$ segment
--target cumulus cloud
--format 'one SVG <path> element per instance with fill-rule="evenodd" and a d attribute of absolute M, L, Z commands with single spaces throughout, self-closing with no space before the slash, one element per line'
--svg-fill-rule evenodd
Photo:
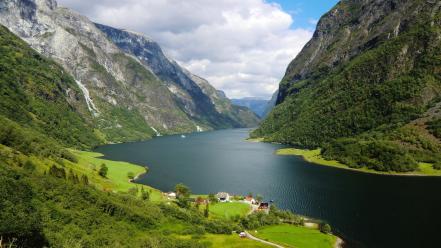
<path fill-rule="evenodd" d="M 60 5 L 72 8 L 85 15 L 97 22 L 120 28 L 128 29 L 143 33 L 157 41 L 168 55 L 190 71 L 207 79 L 217 88 L 225 91 L 229 97 L 236 97 L 255 96 L 269 98 L 277 88 L 288 64 L 312 36 L 312 31 L 307 29 L 290 29 L 293 19 L 291 15 L 283 11 L 279 5 L 261 0 L 220 0 L 216 1 L 196 0 L 164 0 L 160 1 L 152 0 L 59 0 Z"/>

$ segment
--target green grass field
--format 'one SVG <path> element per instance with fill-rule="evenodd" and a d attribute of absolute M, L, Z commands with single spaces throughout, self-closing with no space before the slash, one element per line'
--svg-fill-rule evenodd
<path fill-rule="evenodd" d="M 217 218 L 230 218 L 236 216 L 245 216 L 251 209 L 250 205 L 246 204 L 247 203 L 235 202 L 227 202 L 225 203 L 221 203 L 211 204 L 209 207 L 209 211 L 211 216 Z"/>
<path fill-rule="evenodd" d="M 358 171 L 368 173 L 388 175 L 404 175 L 427 176 L 441 176 L 441 170 L 434 170 L 432 164 L 424 163 L 419 163 L 419 170 L 417 171 L 407 173 L 387 172 L 376 171 L 371 169 L 365 168 L 355 169 L 357 168 L 351 168 L 346 165 L 334 160 L 327 160 L 322 157 L 320 149 L 311 150 L 291 148 L 278 149 L 276 153 L 278 155 L 287 155 L 302 156 L 306 161 L 317 164 L 345 169 Z"/>
<path fill-rule="evenodd" d="M 272 247 L 259 242 L 244 238 L 240 238 L 237 234 L 227 235 L 221 235 L 207 234 L 202 237 L 201 241 L 211 244 L 210 247 L 215 248 L 268 248 Z M 186 236 L 182 237 L 183 238 L 190 238 L 192 237 Z"/>
<path fill-rule="evenodd" d="M 160 191 L 149 186 L 136 184 L 129 182 L 128 173 L 131 172 L 135 175 L 146 173 L 146 168 L 141 166 L 125 162 L 107 160 L 100 158 L 103 154 L 92 152 L 70 150 L 76 156 L 78 160 L 77 164 L 70 163 L 69 167 L 81 174 L 87 175 L 92 181 L 103 189 L 120 192 L 126 192 L 131 188 L 137 187 L 139 188 L 143 187 L 150 192 L 150 201 L 160 201 L 163 199 L 162 194 Z M 103 162 L 108 168 L 108 173 L 106 179 L 98 175 L 98 171 Z"/>
<path fill-rule="evenodd" d="M 323 234 L 318 230 L 305 227 L 301 226 L 296 226 L 284 224 L 283 225 L 271 226 L 264 227 L 257 230 L 257 233 L 253 232 L 251 234 L 259 238 L 275 243 L 279 244 L 286 247 L 305 248 L 322 248 L 333 247 L 336 241 L 336 237 L 332 235 L 328 234 Z"/>
<path fill-rule="evenodd" d="M 264 138 L 247 138 L 246 141 L 251 142 L 264 142 Z"/>

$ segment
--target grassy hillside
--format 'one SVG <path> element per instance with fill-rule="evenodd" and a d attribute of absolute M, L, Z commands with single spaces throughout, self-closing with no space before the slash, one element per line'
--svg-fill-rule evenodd
<path fill-rule="evenodd" d="M 441 17 L 439 6 L 423 1 L 407 1 L 399 6 L 391 7 L 393 1 L 385 1 L 377 6 L 368 2 L 364 3 L 349 0 L 340 2 L 335 8 L 323 17 L 313 38 L 289 67 L 280 87 L 279 103 L 268 117 L 251 136 L 263 137 L 268 141 L 275 141 L 308 148 L 322 147 L 322 154 L 326 159 L 336 160 L 355 168 L 365 167 L 382 171 L 411 171 L 416 170 L 419 162 L 436 163 L 441 160 L 441 141 L 434 136 L 437 132 L 436 117 L 440 113 L 441 77 L 440 71 L 441 65 Z M 373 22 L 369 13 L 374 10 L 379 13 Z M 394 28 L 397 23 L 399 30 L 393 33 Z M 401 22 L 396 23 L 398 18 L 402 18 Z"/>
<path fill-rule="evenodd" d="M 0 194 L 0 234 L 3 238 L 3 242 L 10 243 L 22 247 L 41 247 L 46 245 L 52 247 L 207 247 L 209 243 L 204 243 L 197 239 L 180 239 L 180 235 L 202 235 L 206 233 L 223 234 L 230 234 L 234 225 L 226 221 L 209 221 L 195 209 L 181 209 L 174 204 L 170 205 L 143 200 L 132 193 L 114 193 L 107 191 L 97 190 L 97 186 L 103 182 L 91 177 L 91 173 L 86 170 L 74 170 L 83 168 L 81 163 L 73 165 L 70 161 L 62 160 L 41 159 L 37 157 L 27 156 L 0 144 Z M 181 230 L 161 230 L 163 225 L 182 226 Z M 117 190 L 122 188 L 117 184 Z"/>

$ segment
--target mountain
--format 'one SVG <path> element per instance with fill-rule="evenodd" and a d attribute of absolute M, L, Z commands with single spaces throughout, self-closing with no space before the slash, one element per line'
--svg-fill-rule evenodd
<path fill-rule="evenodd" d="M 441 113 L 441 26 L 440 1 L 406 0 L 343 0 L 320 19 L 313 37 L 288 67 L 285 75 L 280 84 L 277 105 L 268 117 L 252 135 L 263 137 L 269 141 L 276 141 L 309 148 L 321 147 L 323 156 L 330 159 L 336 159 L 354 168 L 366 167 L 384 171 L 416 171 L 420 162 L 439 164 L 441 160 L 441 143 L 439 137 L 435 136 Z"/>
<path fill-rule="evenodd" d="M 160 133 L 167 134 L 231 127 L 238 127 L 244 124 L 217 112 L 211 101 L 196 84 L 185 80 L 178 81 L 175 77 L 184 77 L 178 72 L 167 76 L 168 71 L 164 69 L 164 74 L 154 72 L 154 66 L 147 66 L 132 54 L 124 52 L 87 18 L 66 8 L 58 7 L 55 0 L 5 0 L 0 3 L 0 23 L 4 25 L 15 34 L 27 42 L 34 49 L 43 55 L 56 61 L 73 77 L 86 103 L 87 110 L 79 109 L 81 116 L 96 129 L 95 132 L 106 142 L 118 142 L 143 139 L 151 137 Z M 169 61 L 168 65 L 172 66 L 171 70 L 178 70 L 177 65 Z M 175 87 L 179 93 L 172 93 Z M 184 97 L 177 97 L 181 92 Z M 164 58 L 158 56 L 158 61 Z"/>
<path fill-rule="evenodd" d="M 231 102 L 236 105 L 246 107 L 250 109 L 255 113 L 262 119 L 265 119 L 267 116 L 275 106 L 276 104 L 278 94 L 278 90 L 273 93 L 273 94 L 270 100 L 266 100 L 258 98 L 252 97 L 248 97 L 240 99 L 231 99 Z"/>
<path fill-rule="evenodd" d="M 187 72 L 195 83 L 196 82 L 205 94 L 210 98 L 214 105 L 216 109 L 216 111 L 229 118 L 237 123 L 240 123 L 240 127 L 256 127 L 260 121 L 259 117 L 253 112 L 249 108 L 241 106 L 234 105 L 226 96 L 224 92 L 216 89 L 210 85 L 208 81 L 196 75 L 192 74 L 187 71 Z"/>
<path fill-rule="evenodd" d="M 268 102 L 263 113 L 263 116 L 265 117 L 269 116 L 268 115 L 272 110 L 275 106 L 276 104 L 279 91 L 277 89 L 273 94 L 271 98 Z"/>
<path fill-rule="evenodd" d="M 212 127 L 218 128 L 227 127 L 252 127 L 257 125 L 258 119 L 254 117 L 245 109 L 238 111 L 237 107 L 231 106 L 230 101 L 226 98 L 224 94 L 219 92 L 204 79 L 191 73 L 182 67 L 175 61 L 166 56 L 159 45 L 151 39 L 141 34 L 136 33 L 107 26 L 100 24 L 95 24 L 101 31 L 125 53 L 133 56 L 162 80 L 170 91 L 174 94 L 175 98 L 182 108 L 190 118 L 195 119 Z"/>
<path fill-rule="evenodd" d="M 241 106 L 247 107 L 248 108 L 258 115 L 259 117 L 263 117 L 264 115 L 265 110 L 269 101 L 267 100 L 262 99 L 253 97 L 244 97 L 246 98 L 236 99 L 231 99 L 231 102 L 236 105 Z"/>
<path fill-rule="evenodd" d="M 11 33 L 4 27 L 0 25 L 0 92 L 1 96 L 0 105 L 0 144 L 12 147 L 23 153 L 28 154 L 33 150 L 42 155 L 63 154 L 59 145 L 81 148 L 89 148 L 103 142 L 89 121 L 81 117 L 81 113 L 88 112 L 88 107 L 80 89 L 73 78 L 60 66 L 53 61 L 45 58 L 32 49 L 23 41 Z"/>

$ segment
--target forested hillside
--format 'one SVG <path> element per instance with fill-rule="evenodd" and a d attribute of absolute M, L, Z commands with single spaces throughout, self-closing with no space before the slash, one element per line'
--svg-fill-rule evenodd
<path fill-rule="evenodd" d="M 99 132 L 94 132 L 90 121 L 82 118 L 79 112 L 87 112 L 87 106 L 76 83 L 61 67 L 52 61 L 43 57 L 33 50 L 24 42 L 11 33 L 4 27 L 0 25 L 0 100 L 1 140 L 1 144 L 8 145 L 7 138 L 11 142 L 16 142 L 25 149 L 32 149 L 31 146 L 44 147 L 41 142 L 37 142 L 37 138 L 29 139 L 30 143 L 24 143 L 25 139 L 14 133 L 14 129 L 25 128 L 30 129 L 28 136 L 32 136 L 32 133 L 42 133 L 64 145 L 76 147 L 91 147 L 100 143 Z"/>
<path fill-rule="evenodd" d="M 268 141 L 275 141 L 310 148 L 322 147 L 322 156 L 331 159 L 335 159 L 352 167 L 366 167 L 382 171 L 410 171 L 417 170 L 419 161 L 438 164 L 441 159 L 441 144 L 437 130 L 439 130 L 441 85 L 441 3 L 437 1 L 410 0 L 406 1 L 345 0 L 340 2 L 329 12 L 322 17 L 312 39 L 289 66 L 281 83 L 276 107 L 252 136 L 263 137 Z"/>

